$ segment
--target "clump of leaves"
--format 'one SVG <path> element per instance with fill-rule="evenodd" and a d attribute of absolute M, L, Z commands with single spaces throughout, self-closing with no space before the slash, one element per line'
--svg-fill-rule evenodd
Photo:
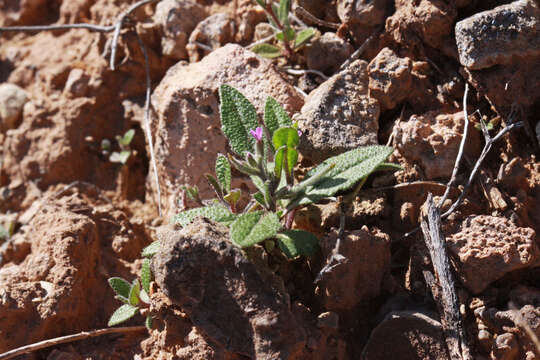
<path fill-rule="evenodd" d="M 172 221 L 184 227 L 195 218 L 201 216 L 223 223 L 230 227 L 230 237 L 232 242 L 243 248 L 264 242 L 272 247 L 276 244 L 290 259 L 302 255 L 310 256 L 318 250 L 318 239 L 311 233 L 301 230 L 291 229 L 296 208 L 329 198 L 364 181 L 374 171 L 397 167 L 384 162 L 394 149 L 384 146 L 369 146 L 355 149 L 329 159 L 309 171 L 301 182 L 296 182 L 295 169 L 298 159 L 297 147 L 300 140 L 300 131 L 277 101 L 270 97 L 266 101 L 263 121 L 258 118 L 254 106 L 237 90 L 224 84 L 219 90 L 222 130 L 228 139 L 233 153 L 226 156 L 219 154 L 216 161 L 216 176 L 206 175 L 209 183 L 215 191 L 217 198 L 204 204 L 199 198 L 200 207 L 180 212 Z M 241 190 L 231 189 L 231 176 L 233 167 L 250 178 L 258 191 L 251 195 L 251 202 L 240 211 L 237 205 Z M 158 250 L 159 245 L 156 241 L 146 249 L 149 257 Z M 198 197 L 198 192 L 189 187 L 188 196 Z"/>
<path fill-rule="evenodd" d="M 307 44 L 312 37 L 317 34 L 317 30 L 313 28 L 308 28 L 298 31 L 294 30 L 289 21 L 289 14 L 291 7 L 291 0 L 281 0 L 277 6 L 272 0 L 255 0 L 266 12 L 269 22 L 275 30 L 275 38 L 280 47 L 266 43 L 256 45 L 250 50 L 266 58 L 276 58 L 282 56 L 292 59 L 297 51 Z"/>
<path fill-rule="evenodd" d="M 138 313 L 142 313 L 146 312 L 150 304 L 150 286 L 151 276 L 150 261 L 147 257 L 143 262 L 140 279 L 136 279 L 131 283 L 124 279 L 119 277 L 113 277 L 108 279 L 109 284 L 116 294 L 115 298 L 125 303 L 115 311 L 110 318 L 107 326 L 114 326 L 126 321 L 134 316 Z M 150 316 L 146 316 L 145 326 L 149 329 L 151 329 L 152 320 Z"/>
<path fill-rule="evenodd" d="M 130 146 L 130 144 L 132 141 L 136 130 L 130 129 L 122 136 L 116 136 L 117 142 L 121 152 L 112 152 L 109 157 L 109 161 L 125 165 L 132 153 Z M 106 155 L 110 152 L 111 148 L 111 144 L 108 139 L 104 139 L 101 143 L 102 153 Z"/>

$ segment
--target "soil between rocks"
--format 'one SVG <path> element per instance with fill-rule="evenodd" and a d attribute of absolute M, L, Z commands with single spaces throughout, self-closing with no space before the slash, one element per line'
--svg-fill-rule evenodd
<path fill-rule="evenodd" d="M 540 71 L 540 6 L 536 0 L 469 0 L 302 0 L 292 1 L 294 27 L 315 26 L 319 34 L 292 59 L 265 60 L 249 50 L 250 44 L 266 36 L 269 30 L 264 12 L 251 0 L 159 0 L 134 12 L 121 34 L 115 72 L 108 67 L 112 34 L 76 30 L 0 33 L 0 226 L 11 233 L 0 237 L 0 352 L 50 338 L 103 327 L 119 303 L 106 281 L 117 275 L 131 280 L 140 274 L 142 248 L 158 238 L 167 243 L 152 263 L 156 275 L 149 312 L 155 319 L 153 330 L 133 335 L 111 335 L 59 345 L 18 357 L 22 359 L 385 359 L 446 359 L 448 355 L 439 313 L 423 274 L 433 270 L 420 232 L 406 238 L 402 236 L 417 226 L 428 193 L 441 196 L 450 177 L 465 125 L 463 107 L 465 84 L 469 83 L 468 112 L 470 123 L 463 161 L 448 201 L 457 199 L 484 145 L 480 121 L 489 123 L 491 137 L 516 121 L 525 124 L 495 143 L 460 207 L 443 223 L 469 345 L 474 359 L 540 359 L 533 334 L 540 338 L 540 143 Z M 169 225 L 171 216 L 178 211 L 182 185 L 199 185 L 204 196 L 212 196 L 203 179 L 218 153 L 228 151 L 220 128 L 217 89 L 223 83 L 233 84 L 253 102 L 260 116 L 267 96 L 274 96 L 299 123 L 303 134 L 300 146 L 302 171 L 331 156 L 357 146 L 389 143 L 395 150 L 390 159 L 404 170 L 372 175 L 346 215 L 341 254 L 351 260 L 335 268 L 318 284 L 313 281 L 332 255 L 340 224 L 338 204 L 332 201 L 303 208 L 297 212 L 293 226 L 316 233 L 322 250 L 311 259 L 286 260 L 281 254 L 256 247 L 244 253 L 228 242 L 225 227 L 200 219 L 182 230 Z M 23 0 L 0 2 L 0 26 L 88 23 L 109 25 L 136 0 Z M 152 94 L 151 125 L 165 215 L 158 216 L 157 197 L 144 130 L 145 64 L 137 34 L 148 51 Z M 120 150 L 114 137 L 135 129 L 131 155 L 125 165 L 109 161 L 110 152 Z M 362 45 L 364 51 L 342 67 L 344 61 Z M 238 178 L 233 185 L 248 190 L 246 179 Z M 137 316 L 126 325 L 141 325 L 145 318 Z M 304 16 L 300 7 L 324 22 Z M 112 144 L 107 153 L 102 146 L 104 140 Z"/>

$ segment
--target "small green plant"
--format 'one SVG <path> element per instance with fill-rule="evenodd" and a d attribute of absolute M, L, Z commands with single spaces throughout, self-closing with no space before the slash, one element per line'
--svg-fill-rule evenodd
<path fill-rule="evenodd" d="M 289 59 L 293 59 L 296 51 L 302 48 L 318 31 L 313 28 L 307 28 L 297 32 L 291 26 L 289 20 L 289 15 L 291 4 L 291 0 L 281 0 L 278 5 L 274 4 L 273 0 L 255 0 L 265 11 L 271 24 L 275 30 L 275 37 L 280 47 L 266 43 L 256 45 L 250 50 L 266 58 L 276 58 L 281 56 L 285 56 Z"/>
<path fill-rule="evenodd" d="M 111 145 L 110 141 L 107 139 L 102 140 L 101 144 L 102 152 L 105 155 L 110 154 L 109 161 L 125 165 L 132 153 L 130 148 L 130 144 L 132 141 L 136 130 L 130 129 L 122 136 L 116 136 L 117 142 L 121 152 L 114 152 L 110 153 Z"/>
<path fill-rule="evenodd" d="M 15 228 L 15 222 L 13 221 L 8 221 L 8 222 L 4 224 L 0 224 L 0 243 L 8 239 L 13 235 Z"/>
<path fill-rule="evenodd" d="M 150 260 L 146 257 L 143 262 L 140 279 L 136 279 L 131 283 L 124 279 L 117 277 L 109 278 L 108 282 L 110 286 L 116 294 L 115 298 L 125 303 L 115 311 L 110 318 L 107 326 L 114 326 L 126 321 L 134 316 L 138 313 L 145 313 L 150 303 L 150 285 L 151 277 Z M 147 314 L 145 324 L 148 329 L 151 329 L 152 319 Z"/>
<path fill-rule="evenodd" d="M 290 259 L 300 255 L 312 256 L 318 248 L 318 239 L 311 233 L 301 230 L 291 229 L 295 213 L 299 207 L 329 198 L 364 181 L 374 171 L 397 167 L 384 162 L 394 149 L 384 146 L 369 146 L 356 149 L 328 159 L 308 172 L 302 181 L 296 182 L 295 169 L 298 159 L 297 147 L 300 139 L 300 132 L 285 111 L 274 98 L 268 98 L 265 105 L 264 120 L 259 120 L 254 106 L 237 90 L 225 84 L 219 89 L 222 130 L 228 139 L 233 153 L 227 156 L 219 154 L 216 161 L 216 176 L 206 175 L 209 183 L 216 193 L 217 199 L 204 203 L 199 199 L 198 191 L 193 188 L 186 188 L 188 195 L 204 206 L 180 212 L 172 221 L 183 226 L 189 224 L 195 217 L 202 216 L 230 226 L 230 237 L 232 242 L 243 248 L 262 243 L 272 247 L 276 244 Z M 258 191 L 251 195 L 251 202 L 240 211 L 237 205 L 241 190 L 231 189 L 232 167 L 249 177 Z M 151 257 L 160 247 L 156 241 L 144 251 Z"/>

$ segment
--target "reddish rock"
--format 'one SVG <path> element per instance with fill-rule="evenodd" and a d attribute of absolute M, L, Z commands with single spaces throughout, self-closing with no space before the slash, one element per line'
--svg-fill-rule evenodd
<path fill-rule="evenodd" d="M 132 277 L 130 267 L 125 262 L 132 262 L 139 257 L 142 247 L 150 243 L 141 229 L 129 223 L 125 214 L 103 199 L 95 189 L 82 186 L 63 191 L 61 195 L 56 195 L 54 191 L 45 195 L 41 208 L 26 227 L 20 229 L 17 236 L 24 236 L 25 241 L 18 244 L 23 246 L 30 245 L 30 249 L 18 249 L 13 253 L 22 253 L 24 257 L 0 255 L 2 262 L 0 274 L 0 352 L 41 340 L 94 328 L 104 327 L 109 316 L 119 304 L 114 298 L 113 292 L 108 288 L 106 280 L 111 276 Z"/>
<path fill-rule="evenodd" d="M 339 37 L 334 32 L 328 32 L 310 42 L 310 46 L 306 50 L 306 61 L 309 69 L 315 69 L 327 74 L 333 74 L 339 69 L 343 62 L 347 60 L 354 50 L 354 48 L 345 40 Z M 328 54 L 332 54 L 332 56 L 328 56 Z"/>
<path fill-rule="evenodd" d="M 46 23 L 45 21 L 50 15 L 48 7 L 48 0 L 20 0 L 16 1 L 2 1 L 0 4 L 0 26 L 31 25 Z"/>
<path fill-rule="evenodd" d="M 235 32 L 235 25 L 234 20 L 229 14 L 223 13 L 218 13 L 210 16 L 197 24 L 197 25 L 189 37 L 189 41 L 186 47 L 190 62 L 197 62 L 212 51 L 233 41 Z M 206 46 L 208 48 L 203 48 L 202 46 Z"/>
<path fill-rule="evenodd" d="M 398 151 L 405 157 L 408 162 L 419 164 L 424 172 L 427 179 L 445 178 L 451 175 L 463 133 L 464 121 L 463 111 L 453 114 L 440 114 L 436 112 L 429 112 L 421 116 L 413 115 L 408 121 L 396 123 L 393 130 L 394 138 L 394 143 Z M 466 148 L 467 152 L 476 152 L 479 146 L 479 133 L 470 125 Z"/>
<path fill-rule="evenodd" d="M 202 199 L 213 197 L 214 193 L 204 177 L 204 173 L 213 173 L 217 153 L 226 153 L 226 137 L 222 134 L 219 113 L 218 88 L 223 84 L 231 85 L 244 94 L 255 106 L 261 116 L 267 96 L 273 96 L 291 114 L 299 110 L 303 103 L 302 98 L 292 86 L 288 84 L 274 68 L 270 62 L 237 45 L 230 44 L 211 53 L 200 62 L 187 65 L 177 64 L 171 68 L 153 93 L 152 100 L 157 116 L 154 126 L 155 149 L 161 186 L 162 204 L 167 214 L 172 215 L 175 211 L 180 190 L 183 185 L 198 185 Z M 153 178 L 149 178 L 150 186 L 154 187 Z"/>
<path fill-rule="evenodd" d="M 411 59 L 398 57 L 396 53 L 388 48 L 384 48 L 379 53 L 370 63 L 368 67 L 369 77 L 369 84 L 370 94 L 380 102 L 382 109 L 392 109 L 399 103 L 411 95 L 413 84 L 413 78 L 412 71 L 413 63 Z"/>
<path fill-rule="evenodd" d="M 7 83 L 0 84 L 0 131 L 5 131 L 16 128 L 20 124 L 24 105 L 29 99 L 25 91 L 16 85 Z"/>
<path fill-rule="evenodd" d="M 483 215 L 466 217 L 458 231 L 446 237 L 450 252 L 457 258 L 458 275 L 466 287 L 472 292 L 476 294 L 480 293 L 489 286 L 492 282 L 501 278 L 506 274 L 512 271 L 533 266 L 537 263 L 540 253 L 536 241 L 535 231 L 529 228 L 520 228 L 505 218 Z"/>
<path fill-rule="evenodd" d="M 386 20 L 386 31 L 396 42 L 405 46 L 411 46 L 418 45 L 419 41 L 423 41 L 428 45 L 435 48 L 442 48 L 452 33 L 453 27 L 457 12 L 454 6 L 443 0 L 397 0 L 395 5 L 396 9 L 395 13 Z"/>
<path fill-rule="evenodd" d="M 365 227 L 362 229 L 349 232 L 345 232 L 339 249 L 340 255 L 344 256 L 347 260 L 340 265 L 333 268 L 330 272 L 326 273 L 320 285 L 320 291 L 325 309 L 331 311 L 340 311 L 351 310 L 359 304 L 368 300 L 372 299 L 380 294 L 383 277 L 390 269 L 390 241 L 389 236 L 375 229 L 370 231 Z M 321 245 L 324 257 L 329 260 L 337 240 L 337 231 L 335 230 L 323 239 Z"/>
<path fill-rule="evenodd" d="M 388 0 L 337 0 L 337 13 L 342 23 L 349 23 L 347 24 L 358 23 L 364 25 L 375 26 L 383 23 L 385 18 L 386 8 L 388 4 Z"/>

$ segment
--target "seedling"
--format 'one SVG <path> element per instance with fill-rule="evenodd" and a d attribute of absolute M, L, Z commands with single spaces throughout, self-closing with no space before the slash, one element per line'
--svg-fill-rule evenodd
<path fill-rule="evenodd" d="M 259 120 L 254 106 L 237 90 L 227 85 L 222 85 L 219 90 L 222 130 L 228 139 L 233 153 L 226 156 L 219 154 L 216 161 L 216 177 L 208 175 L 207 179 L 218 197 L 204 206 L 180 212 L 172 221 L 183 226 L 188 224 L 195 218 L 201 216 L 223 223 L 230 227 L 230 237 L 233 243 L 243 248 L 263 243 L 271 247 L 275 241 L 285 255 L 292 258 L 302 255 L 311 256 L 318 250 L 318 239 L 311 233 L 301 230 L 291 229 L 296 209 L 303 206 L 329 198 L 364 181 L 374 171 L 388 169 L 396 169 L 396 165 L 384 162 L 394 149 L 384 146 L 369 146 L 355 149 L 329 159 L 309 171 L 301 182 L 296 182 L 295 169 L 298 159 L 297 147 L 300 140 L 300 132 L 285 111 L 274 98 L 268 98 L 265 105 L 264 120 Z M 258 192 L 251 194 L 251 201 L 241 212 L 236 205 L 240 191 L 231 190 L 231 167 L 250 177 Z M 146 255 L 151 256 L 160 248 L 156 242 L 145 249 Z"/>
<path fill-rule="evenodd" d="M 150 261 L 147 257 L 143 262 L 140 279 L 136 279 L 131 283 L 122 278 L 116 277 L 111 278 L 108 280 L 109 284 L 116 294 L 115 298 L 125 303 L 117 309 L 112 315 L 108 323 L 108 326 L 114 326 L 126 321 L 134 316 L 138 313 L 142 313 L 146 311 L 150 303 L 150 284 L 151 278 Z M 150 316 L 146 316 L 145 326 L 149 329 L 151 329 L 152 320 Z"/>
<path fill-rule="evenodd" d="M 15 228 L 15 222 L 13 221 L 8 221 L 8 222 L 4 224 L 0 224 L 0 243 L 8 239 L 13 235 Z"/>
<path fill-rule="evenodd" d="M 125 166 L 132 152 L 130 148 L 130 144 L 133 139 L 136 130 L 130 129 L 122 136 L 115 136 L 121 152 L 112 152 L 109 157 L 110 162 L 120 163 Z M 110 148 L 110 142 L 106 139 L 101 142 L 102 150 L 109 152 Z"/>
<path fill-rule="evenodd" d="M 265 43 L 254 46 L 251 50 L 260 55 L 267 58 L 276 58 L 281 56 L 285 56 L 289 59 L 293 59 L 296 51 L 302 48 L 318 31 L 313 28 L 307 28 L 297 32 L 292 27 L 289 22 L 289 15 L 291 4 L 291 0 L 281 0 L 278 7 L 272 0 L 255 0 L 265 11 L 269 21 L 275 30 L 275 38 L 280 46 L 277 46 Z"/>

